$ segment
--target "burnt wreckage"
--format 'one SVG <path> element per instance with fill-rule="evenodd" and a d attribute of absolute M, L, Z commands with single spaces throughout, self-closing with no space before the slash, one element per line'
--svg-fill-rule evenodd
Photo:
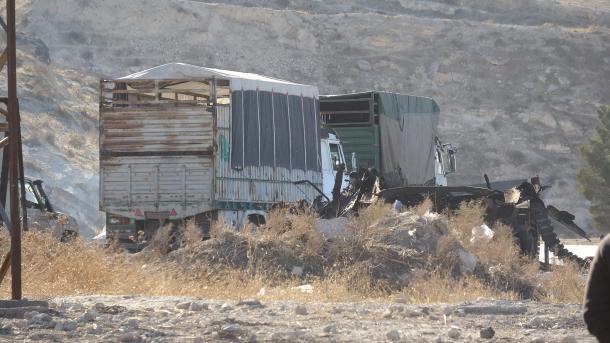
<path fill-rule="evenodd" d="M 488 225 L 500 222 L 511 227 L 523 253 L 533 257 L 538 255 L 540 238 L 545 243 L 545 247 L 562 259 L 566 258 L 583 265 L 588 262 L 568 251 L 560 241 L 555 231 L 556 226 L 588 239 L 586 232 L 574 222 L 575 217 L 567 212 L 545 204 L 540 194 L 549 187 L 541 185 L 539 177 L 523 180 L 497 182 L 492 185 L 485 174 L 485 185 L 461 186 L 447 186 L 445 176 L 456 170 L 455 148 L 448 144 L 442 144 L 435 134 L 440 107 L 431 99 L 383 92 L 360 93 L 319 97 L 323 125 L 336 131 L 347 155 L 351 153 L 365 157 L 352 164 L 352 170 L 349 174 L 350 184 L 344 190 L 340 191 L 345 165 L 339 165 L 332 200 L 326 203 L 318 202 L 314 204 L 323 219 L 344 216 L 379 199 L 388 202 L 398 201 L 411 207 L 429 197 L 432 201 L 434 210 L 438 212 L 457 209 L 463 201 L 481 201 L 486 207 L 485 220 Z M 421 162 L 416 168 L 411 167 L 413 159 Z M 387 147 L 397 142 L 398 148 Z M 412 140 L 413 135 L 417 136 L 417 140 Z"/>

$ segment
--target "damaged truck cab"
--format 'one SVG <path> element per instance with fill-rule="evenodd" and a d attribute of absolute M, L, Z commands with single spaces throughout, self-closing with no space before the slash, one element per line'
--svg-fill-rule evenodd
<path fill-rule="evenodd" d="M 323 177 L 323 194 L 328 199 L 332 199 L 332 192 L 337 174 L 340 170 L 341 165 L 347 165 L 341 142 L 334 133 L 329 130 L 321 130 L 320 152 Z M 343 175 L 340 189 L 344 189 L 349 185 L 349 180 Z M 353 168 L 352 163 L 348 164 Z"/>

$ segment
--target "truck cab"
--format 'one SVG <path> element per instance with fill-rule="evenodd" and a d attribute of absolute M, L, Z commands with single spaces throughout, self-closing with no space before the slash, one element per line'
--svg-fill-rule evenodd
<path fill-rule="evenodd" d="M 332 192 L 337 173 L 341 164 L 346 164 L 346 171 L 353 168 L 352 164 L 347 164 L 346 161 L 341 143 L 336 134 L 332 133 L 328 130 L 323 129 L 322 131 L 320 144 L 321 146 L 321 159 L 323 179 L 323 194 L 330 199 L 332 199 Z M 341 190 L 348 186 L 349 180 L 345 177 L 343 177 L 341 188 Z"/>
<path fill-rule="evenodd" d="M 456 171 L 457 167 L 457 162 L 456 158 L 457 150 L 452 144 L 442 143 L 438 137 L 436 137 L 435 148 L 435 153 L 434 157 L 435 163 L 435 186 L 447 186 L 447 175 Z"/>

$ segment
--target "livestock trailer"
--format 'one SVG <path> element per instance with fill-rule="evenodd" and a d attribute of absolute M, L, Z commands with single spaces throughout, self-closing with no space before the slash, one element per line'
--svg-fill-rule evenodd
<path fill-rule="evenodd" d="M 349 157 L 354 153 L 357 158 L 358 167 L 375 169 L 383 179 L 386 187 L 429 184 L 446 185 L 446 175 L 454 169 L 455 151 L 448 145 L 443 145 L 437 137 L 437 129 L 440 113 L 439 105 L 431 98 L 387 92 L 370 91 L 358 93 L 320 96 L 320 106 L 323 126 L 334 130 L 341 141 L 345 155 Z"/>
<path fill-rule="evenodd" d="M 246 220 L 260 221 L 271 206 L 305 199 L 312 200 L 318 195 L 314 187 L 293 183 L 304 179 L 321 188 L 322 184 L 319 137 L 319 100 L 317 88 L 255 74 L 208 68 L 179 63 L 171 63 L 116 79 L 100 81 L 99 151 L 100 155 L 100 209 L 106 213 L 107 237 L 128 244 L 140 231 L 149 237 L 162 222 L 193 219 L 204 231 L 212 220 L 221 218 L 238 227 Z"/>

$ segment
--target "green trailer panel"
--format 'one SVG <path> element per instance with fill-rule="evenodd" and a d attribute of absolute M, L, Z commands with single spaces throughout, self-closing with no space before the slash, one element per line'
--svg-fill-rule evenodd
<path fill-rule="evenodd" d="M 346 158 L 349 162 L 351 159 L 352 153 L 356 152 L 357 162 L 359 167 L 372 168 L 379 170 L 380 166 L 379 133 L 379 129 L 377 125 L 365 127 L 337 127 L 334 129 L 341 141 Z"/>
<path fill-rule="evenodd" d="M 360 93 L 320 96 L 320 110 L 324 127 L 333 128 L 341 140 L 346 157 L 350 158 L 352 152 L 356 153 L 359 167 L 376 168 L 383 176 L 387 184 L 394 186 L 414 185 L 428 183 L 435 178 L 434 162 L 437 127 L 440 113 L 439 105 L 431 98 L 393 93 L 372 91 Z"/>

